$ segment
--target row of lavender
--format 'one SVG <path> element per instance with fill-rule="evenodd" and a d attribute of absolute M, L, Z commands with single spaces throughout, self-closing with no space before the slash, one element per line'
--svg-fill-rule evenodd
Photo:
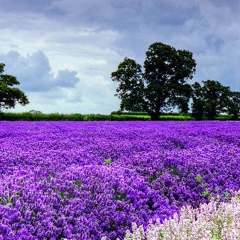
<path fill-rule="evenodd" d="M 231 190 L 238 191 L 240 184 L 240 122 L 234 122 L 13 122 L 0 122 L 0 239 L 101 239 L 104 235 L 109 239 L 123 238 L 127 229 L 131 227 L 132 222 L 146 226 L 151 218 L 154 222 L 158 217 L 162 220 L 173 216 L 183 206 L 187 204 L 197 208 L 200 203 L 208 202 L 211 197 L 220 196 L 222 201 L 231 196 Z"/>

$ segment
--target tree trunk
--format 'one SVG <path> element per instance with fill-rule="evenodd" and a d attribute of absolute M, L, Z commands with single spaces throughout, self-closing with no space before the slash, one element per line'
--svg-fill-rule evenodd
<path fill-rule="evenodd" d="M 238 120 L 238 112 L 236 111 L 234 111 L 232 116 L 232 120 Z"/>
<path fill-rule="evenodd" d="M 151 118 L 151 120 L 155 121 L 159 120 L 160 113 L 158 112 L 160 111 L 156 112 L 150 114 Z"/>

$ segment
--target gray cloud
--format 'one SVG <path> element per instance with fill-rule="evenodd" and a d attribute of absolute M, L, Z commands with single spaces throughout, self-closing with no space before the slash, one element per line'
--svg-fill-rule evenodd
<path fill-rule="evenodd" d="M 32 1 L 26 0 L 17 1 L 13 0 L 1 0 L 1 7 L 0 11 L 5 12 L 14 12 L 18 13 L 35 12 L 43 12 L 47 10 L 49 5 L 52 1 L 53 0 L 36 0 Z"/>
<path fill-rule="evenodd" d="M 54 80 L 55 83 L 59 86 L 69 88 L 73 87 L 79 82 L 79 78 L 75 75 L 77 75 L 77 72 L 75 71 L 64 70 L 60 70 L 58 73 L 57 77 Z"/>
<path fill-rule="evenodd" d="M 78 83 L 80 79 L 76 76 L 78 72 L 74 71 L 64 70 L 59 70 L 57 77 L 54 77 L 49 61 L 47 57 L 43 52 L 39 51 L 25 57 L 21 56 L 17 51 L 11 51 L 6 54 L 0 54 L 0 58 L 6 65 L 7 74 L 8 73 L 17 77 L 21 84 L 21 88 L 25 91 L 32 92 L 41 92 L 48 91 L 56 87 L 65 87 L 70 88 L 74 87 Z"/>

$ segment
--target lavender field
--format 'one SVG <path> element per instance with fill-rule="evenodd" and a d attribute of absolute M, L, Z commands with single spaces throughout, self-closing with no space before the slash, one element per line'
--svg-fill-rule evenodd
<path fill-rule="evenodd" d="M 231 191 L 238 191 L 240 184 L 240 122 L 0 122 L 0 238 L 5 240 L 12 239 L 100 239 L 105 236 L 109 239 L 124 238 L 126 230 L 131 228 L 133 222 L 146 227 L 150 218 L 154 222 L 158 218 L 162 221 L 173 216 L 182 206 L 189 205 L 195 208 L 201 203 L 209 202 L 211 197 L 218 197 L 224 201 L 231 197 Z"/>

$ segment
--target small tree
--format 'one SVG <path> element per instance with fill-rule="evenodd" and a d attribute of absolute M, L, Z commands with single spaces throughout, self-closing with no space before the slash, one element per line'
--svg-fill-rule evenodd
<path fill-rule="evenodd" d="M 233 120 L 237 120 L 239 115 L 240 115 L 240 92 L 231 92 L 229 99 L 229 103 L 227 107 L 227 110 L 228 114 L 232 115 L 232 118 Z"/>
<path fill-rule="evenodd" d="M 187 84 L 187 80 L 192 78 L 195 71 L 196 63 L 192 56 L 191 52 L 184 50 L 178 50 L 168 45 L 158 42 L 151 45 L 146 53 L 146 59 L 143 67 L 145 71 L 142 71 L 142 66 L 136 63 L 134 59 L 125 58 L 124 61 L 119 64 L 117 71 L 112 73 L 112 80 L 120 83 L 116 91 L 115 97 L 117 96 L 121 99 L 120 110 L 135 111 L 143 111 L 148 112 L 152 120 L 158 120 L 162 111 L 166 108 L 178 106 L 186 112 L 186 102 L 188 102 L 190 97 L 189 84 Z"/>
<path fill-rule="evenodd" d="M 192 106 L 192 114 L 196 119 L 201 120 L 204 116 L 208 119 L 214 120 L 219 114 L 226 111 L 229 105 L 229 97 L 231 96 L 231 92 L 229 87 L 224 86 L 220 83 L 218 81 L 210 80 L 206 80 L 208 81 L 203 81 L 203 85 L 201 88 L 201 85 L 197 82 L 192 85 L 193 90 L 192 93 L 192 97 L 193 101 Z"/>
<path fill-rule="evenodd" d="M 0 109 L 3 108 L 7 109 L 10 108 L 14 108 L 16 104 L 17 103 L 18 103 L 24 106 L 25 105 L 29 103 L 27 96 L 21 90 L 12 86 L 21 84 L 17 81 L 16 77 L 10 75 L 4 74 L 3 75 L 5 64 L 1 63 L 0 66 Z"/>
<path fill-rule="evenodd" d="M 144 84 L 143 80 L 142 75 L 141 65 L 137 64 L 134 60 L 127 58 L 125 58 L 123 62 L 119 64 L 118 69 L 117 71 L 112 73 L 112 77 L 113 81 L 117 81 L 119 82 L 119 86 L 117 87 L 115 96 L 117 96 L 122 100 L 120 104 L 120 108 L 122 112 L 123 110 L 130 111 L 142 111 L 144 102 Z"/>

